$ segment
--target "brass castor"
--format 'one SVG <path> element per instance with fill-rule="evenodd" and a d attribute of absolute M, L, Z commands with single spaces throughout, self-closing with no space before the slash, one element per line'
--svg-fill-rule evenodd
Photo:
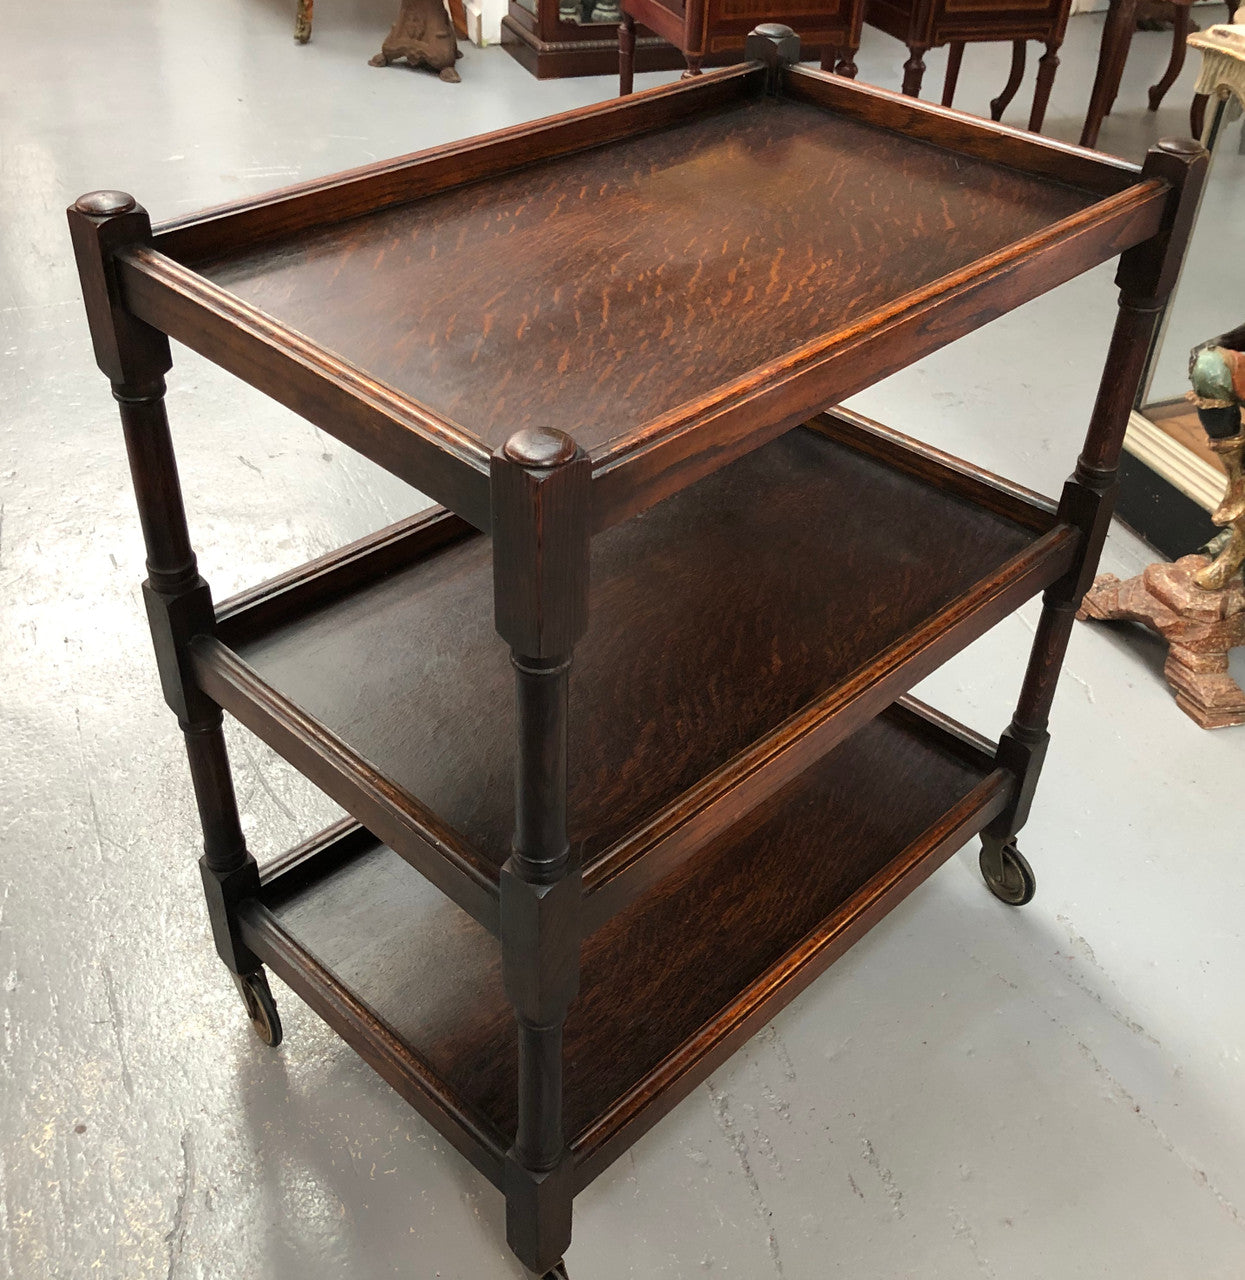
<path fill-rule="evenodd" d="M 1031 901 L 1036 892 L 1036 879 L 1032 868 L 1013 841 L 1002 845 L 983 841 L 979 864 L 984 879 L 991 892 L 1002 901 L 1013 906 L 1022 906 Z"/>
<path fill-rule="evenodd" d="M 560 1262 L 543 1277 L 542 1280 L 569 1280 L 567 1269 L 564 1261 Z"/>
<path fill-rule="evenodd" d="M 277 1047 L 281 1042 L 283 1034 L 281 1023 L 265 972 L 262 968 L 253 973 L 245 975 L 234 975 L 234 979 L 245 1005 L 249 1019 L 258 1037 L 269 1047 Z"/>

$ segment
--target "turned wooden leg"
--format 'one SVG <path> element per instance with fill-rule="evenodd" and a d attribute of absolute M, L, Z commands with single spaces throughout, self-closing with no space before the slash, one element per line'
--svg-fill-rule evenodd
<path fill-rule="evenodd" d="M 571 864 L 565 830 L 566 738 L 569 658 L 539 659 L 515 653 L 517 734 L 515 851 L 503 868 L 501 882 L 503 975 L 518 1025 L 517 1128 L 505 1171 L 508 1241 L 523 1263 L 542 1274 L 563 1256 L 571 1237 L 573 1163 L 565 1143 L 563 1120 L 563 1022 L 578 988 L 578 910 L 582 892 L 578 869 Z"/>
<path fill-rule="evenodd" d="M 1016 39 L 1012 44 L 1012 58 L 1008 78 L 1003 89 L 998 97 L 990 102 L 990 112 L 992 120 L 999 121 L 1018 91 L 1024 74 L 1026 62 L 1026 41 Z"/>
<path fill-rule="evenodd" d="M 628 96 L 633 92 L 635 36 L 635 21 L 633 16 L 624 10 L 619 27 L 619 86 L 620 96 Z"/>
<path fill-rule="evenodd" d="M 1058 50 L 1060 46 L 1057 42 L 1047 43 L 1045 53 L 1039 61 L 1035 89 L 1028 126 L 1031 132 L 1041 132 L 1056 72 L 1059 66 Z"/>
<path fill-rule="evenodd" d="M 500 874 L 501 977 L 518 1024 L 517 1129 L 504 1168 L 508 1243 L 524 1265 L 541 1275 L 555 1268 L 570 1242 L 574 1167 L 563 1124 L 563 1022 L 579 987 L 582 878 L 567 835 L 567 769 L 568 675 L 574 645 L 587 628 L 588 609 L 591 461 L 569 436 L 557 431 L 534 429 L 517 432 L 492 458 L 490 486 L 494 538 L 495 627 L 511 649 L 515 678 L 515 822 L 511 854 Z"/>
<path fill-rule="evenodd" d="M 1176 4 L 1173 25 L 1173 43 L 1168 66 L 1159 82 L 1148 90 L 1149 111 L 1157 111 L 1164 97 L 1178 77 L 1184 64 L 1186 52 L 1186 43 L 1190 22 L 1190 6 L 1186 4 Z"/>
<path fill-rule="evenodd" d="M 959 41 L 950 43 L 946 71 L 941 102 L 942 106 L 950 108 L 953 104 L 965 47 L 964 42 Z"/>
<path fill-rule="evenodd" d="M 1116 321 L 1087 434 L 1073 474 L 1064 486 L 1058 520 L 1078 527 L 1083 535 L 1075 563 L 1060 580 L 1047 589 L 1015 713 L 999 742 L 996 763 L 1014 774 L 1018 786 L 1010 806 L 982 833 L 981 870 L 990 889 L 1003 900 L 1019 906 L 1033 895 L 1034 877 L 1015 846 L 1015 837 L 1027 819 L 1049 741 L 1049 716 L 1076 612 L 1092 580 L 1106 537 L 1117 490 L 1117 473 L 1124 435 L 1162 309 L 1176 279 L 1206 171 L 1206 154 L 1200 147 L 1169 140 L 1150 149 L 1142 174 L 1171 184 L 1166 235 L 1122 256 L 1117 277 L 1121 292 Z"/>
<path fill-rule="evenodd" d="M 849 79 L 855 79 L 858 73 L 858 69 L 855 57 L 859 47 L 858 43 L 845 46 L 841 56 L 834 69 L 837 74 Z"/>
<path fill-rule="evenodd" d="M 148 577 L 142 587 L 163 693 L 182 730 L 205 846 L 200 866 L 214 938 L 220 957 L 237 978 L 255 1027 L 270 1045 L 280 1041 L 280 1025 L 259 960 L 242 940 L 235 913 L 239 904 L 259 892 L 258 869 L 242 833 L 222 729 L 222 710 L 200 689 L 194 676 L 190 647 L 197 636 L 212 635 L 216 621 L 209 588 L 199 574 L 191 545 L 164 401 L 164 375 L 172 365 L 167 337 L 131 316 L 116 288 L 112 259 L 118 251 L 152 243 L 147 213 L 124 193 L 106 190 L 81 197 L 68 213 L 97 362 L 110 379 L 120 415 L 147 558 Z"/>
<path fill-rule="evenodd" d="M 687 53 L 685 55 L 686 68 L 682 74 L 681 79 L 687 79 L 697 77 L 702 75 L 702 71 L 703 55 Z"/>
<path fill-rule="evenodd" d="M 822 49 L 820 59 L 820 69 L 851 79 L 855 78 L 858 72 L 855 56 L 858 45 L 848 45 L 841 48 L 826 45 Z"/>
<path fill-rule="evenodd" d="M 919 97 L 925 68 L 924 54 L 929 46 L 909 45 L 909 57 L 903 68 L 902 92 L 907 96 Z"/>
<path fill-rule="evenodd" d="M 294 36 L 297 43 L 306 44 L 310 39 L 312 32 L 314 5 L 314 0 L 297 0 Z"/>
<path fill-rule="evenodd" d="M 1104 28 L 1096 73 L 1086 117 L 1079 144 L 1088 147 L 1096 146 L 1100 128 L 1116 96 L 1135 27 L 1137 0 L 1111 0 Z"/>

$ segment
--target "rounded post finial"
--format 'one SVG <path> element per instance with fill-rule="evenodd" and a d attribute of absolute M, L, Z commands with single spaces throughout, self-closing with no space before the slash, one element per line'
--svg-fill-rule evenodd
<path fill-rule="evenodd" d="M 749 33 L 745 42 L 745 59 L 762 62 L 769 68 L 768 91 L 771 95 L 778 93 L 780 81 L 780 71 L 783 66 L 798 64 L 801 58 L 800 38 L 793 29 L 783 24 L 769 22 L 760 24 Z"/>
<path fill-rule="evenodd" d="M 1156 148 L 1170 154 L 1183 157 L 1195 157 L 1201 154 L 1204 149 L 1201 143 L 1195 139 L 1183 137 L 1170 137 L 1161 139 L 1155 144 Z"/>
<path fill-rule="evenodd" d="M 77 212 L 96 217 L 112 216 L 129 212 L 137 207 L 137 203 L 133 196 L 119 190 L 98 190 L 84 194 L 75 202 L 74 207 Z"/>
<path fill-rule="evenodd" d="M 506 442 L 503 450 L 505 457 L 511 461 L 527 468 L 546 469 L 563 465 L 575 458 L 577 446 L 573 438 L 565 433 L 554 429 L 542 428 L 525 428 L 512 435 Z"/>
<path fill-rule="evenodd" d="M 756 25 L 750 34 L 760 36 L 778 42 L 791 37 L 795 37 L 797 33 L 790 27 L 784 24 L 767 22 Z"/>

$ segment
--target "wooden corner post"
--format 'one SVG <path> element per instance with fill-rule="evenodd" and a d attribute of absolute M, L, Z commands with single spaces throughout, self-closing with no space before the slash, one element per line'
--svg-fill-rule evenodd
<path fill-rule="evenodd" d="M 989 887 L 1002 899 L 1020 905 L 1033 895 L 1033 876 L 1013 842 L 1028 817 L 1049 740 L 1049 715 L 1077 608 L 1095 576 L 1118 490 L 1117 471 L 1125 433 L 1163 308 L 1174 286 L 1196 214 L 1208 162 L 1206 150 L 1191 140 L 1162 140 L 1148 151 L 1142 176 L 1167 182 L 1169 193 L 1162 224 L 1156 235 L 1122 254 L 1116 278 L 1120 291 L 1117 317 L 1083 449 L 1061 496 L 1059 519 L 1080 529 L 1082 536 L 1076 559 L 1067 573 L 1044 593 L 1042 611 L 1014 717 L 999 743 L 997 762 L 1015 774 L 1018 785 L 1013 803 L 983 832 L 981 866 Z"/>
<path fill-rule="evenodd" d="M 491 479 L 496 629 L 510 647 L 516 675 L 515 821 L 511 855 L 500 873 L 502 977 L 518 1023 L 517 1129 L 505 1168 L 508 1243 L 523 1263 L 542 1276 L 556 1266 L 570 1242 L 573 1168 L 563 1129 L 563 1022 L 578 989 L 582 886 L 580 868 L 570 849 L 567 828 L 568 675 L 574 646 L 587 627 L 588 600 L 590 460 L 568 435 L 539 429 L 518 431 L 492 458 Z"/>
<path fill-rule="evenodd" d="M 80 197 L 67 212 L 97 364 L 109 379 L 119 409 L 147 558 L 147 575 L 143 590 L 164 698 L 177 716 L 185 738 L 191 777 L 204 837 L 204 853 L 200 864 L 216 949 L 239 983 L 247 1009 L 261 1037 L 273 1045 L 280 1039 L 280 1026 L 260 962 L 242 940 L 236 922 L 236 905 L 259 891 L 258 869 L 242 834 L 222 728 L 222 711 L 195 683 L 188 648 L 194 636 L 213 632 L 215 617 L 209 588 L 199 574 L 190 541 L 177 469 L 164 403 L 165 374 L 172 365 L 168 339 L 128 312 L 117 282 L 113 258 L 120 250 L 151 242 L 149 215 L 130 195 L 115 191 L 97 191 Z"/>
<path fill-rule="evenodd" d="M 789 65 L 797 65 L 801 58 L 801 43 L 798 34 L 790 27 L 776 23 L 761 23 L 749 33 L 745 42 L 745 58 L 763 63 L 768 67 L 767 90 L 772 95 L 777 95 L 781 88 L 782 68 Z"/>

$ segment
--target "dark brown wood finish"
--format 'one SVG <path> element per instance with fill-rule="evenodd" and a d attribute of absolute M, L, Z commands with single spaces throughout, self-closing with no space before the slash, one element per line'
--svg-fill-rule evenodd
<path fill-rule="evenodd" d="M 117 390 L 149 557 L 148 606 L 164 693 L 182 722 L 205 835 L 204 880 L 215 937 L 264 1039 L 281 1035 L 260 961 L 269 963 L 506 1194 L 510 1246 L 530 1268 L 553 1269 L 570 1238 L 571 1196 L 973 833 L 985 829 L 982 871 L 999 897 L 1025 902 L 1034 880 L 1011 843 L 1031 804 L 1070 615 L 1102 549 L 1132 387 L 1187 236 L 1206 159 L 1196 147 L 1164 143 L 1142 170 L 795 66 L 795 38 L 778 28 L 756 41 L 762 63 L 184 219 L 153 235 L 129 196 L 95 192 L 69 213 L 97 360 Z M 187 343 L 445 503 L 212 609 L 194 563 L 163 406 L 168 335 Z M 1059 505 L 850 413 L 811 414 L 1120 251 L 1121 312 L 1085 448 Z M 917 703 L 885 707 L 947 657 L 1043 587 L 1046 601 L 1014 721 L 997 748 Z M 259 872 L 242 839 L 220 728 L 223 705 L 354 815 Z"/>
<path fill-rule="evenodd" d="M 1117 475 L 1124 436 L 1164 305 L 1175 283 L 1196 212 L 1208 163 L 1207 151 L 1194 141 L 1164 140 L 1148 152 L 1143 172 L 1162 178 L 1169 190 L 1163 222 L 1157 235 L 1123 256 L 1116 276 L 1120 290 L 1118 314 L 1090 424 L 1076 468 L 1062 491 L 1060 518 L 1079 527 L 1084 534 L 1077 559 L 1066 575 L 1047 590 L 1015 714 L 1000 740 L 998 761 L 1021 781 L 1012 805 L 992 824 L 983 841 L 983 868 L 988 879 L 1004 877 L 1002 860 L 1027 818 L 1049 744 L 1049 716 L 1076 612 L 1096 573 L 1118 491 Z"/>
<path fill-rule="evenodd" d="M 1007 775 L 991 771 L 990 760 L 915 711 L 896 708 L 850 739 L 804 776 L 584 943 L 581 986 L 566 1025 L 566 1121 L 582 1185 L 712 1069 L 714 1045 L 772 1015 L 1007 801 Z M 454 1097 L 476 1132 L 510 1136 L 516 1131 L 515 1038 L 496 942 L 413 875 L 390 850 L 377 846 L 342 864 L 321 882 L 275 879 L 246 917 L 247 939 L 299 993 L 348 992 L 363 1018 L 340 1005 L 329 1020 L 357 1044 L 371 1041 L 362 1018 L 384 1027 L 428 1090 L 423 1105 Z"/>
<path fill-rule="evenodd" d="M 587 625 L 590 533 L 588 495 L 592 472 L 588 457 L 566 433 L 530 427 L 513 434 L 492 458 L 493 599 L 495 627 L 509 648 L 514 675 L 513 811 L 510 853 L 500 871 L 501 976 L 517 1025 L 514 1140 L 506 1156 L 504 1179 L 508 1244 L 524 1264 L 538 1273 L 555 1267 L 570 1242 L 574 1170 L 563 1124 L 563 1022 L 579 989 L 581 874 L 568 837 L 568 678 L 573 652 Z"/>
<path fill-rule="evenodd" d="M 1011 127 L 923 101 L 890 90 L 847 82 L 803 66 L 790 66 L 784 70 L 783 91 L 786 96 L 811 103 L 880 128 L 1036 176 L 1044 177 L 1104 196 L 1120 193 L 1141 181 L 1141 167 L 1129 161 L 1050 138 L 1020 132 Z"/>
<path fill-rule="evenodd" d="M 1013 55 L 1008 80 L 1000 95 L 990 103 L 991 119 L 999 120 L 1019 88 L 1025 65 L 1026 41 L 1040 41 L 1045 48 L 1040 63 L 1027 127 L 1034 132 L 1041 131 L 1070 11 L 1070 0 L 953 0 L 867 0 L 864 21 L 904 42 L 910 55 L 904 65 L 903 94 L 919 97 L 925 68 L 924 56 L 929 49 L 949 44 L 949 62 L 941 103 L 948 108 L 952 104 L 965 44 L 1006 41 L 1013 43 Z"/>
<path fill-rule="evenodd" d="M 1065 572 L 1077 547 L 1076 531 L 1054 525 L 1052 506 L 856 416 L 842 413 L 755 452 L 645 515 L 594 540 L 590 624 L 572 675 L 570 818 L 572 841 L 585 870 L 589 927 L 604 920 L 747 808 L 790 779 L 987 627 Z M 197 648 L 201 680 L 213 695 L 491 928 L 497 918 L 488 885 L 509 852 L 510 674 L 505 648 L 493 637 L 488 588 L 493 562 L 484 538 L 459 539 L 428 554 L 413 533 L 381 541 L 385 548 L 407 545 L 408 563 L 388 550 L 374 573 L 356 549 L 342 553 L 357 579 L 353 591 L 320 561 L 303 584 L 286 578 L 221 613 L 220 644 Z M 441 526 L 434 516 L 417 524 L 423 538 Z M 341 776 L 346 755 L 357 760 L 344 786 Z M 401 813 L 379 811 L 386 796 Z"/>
<path fill-rule="evenodd" d="M 501 46 L 538 79 L 584 76 L 611 76 L 617 74 L 619 63 L 616 23 L 571 23 L 560 18 L 558 0 L 509 0 L 509 11 L 501 20 Z M 643 31 L 638 35 L 634 68 L 639 72 L 681 69 L 686 65 L 681 53 L 660 37 Z M 723 50 L 706 60 L 707 65 L 718 66 L 740 62 L 743 50 Z"/>
<path fill-rule="evenodd" d="M 198 264 L 196 270 L 216 286 L 350 362 L 492 450 L 522 426 L 563 430 L 596 458 L 622 452 L 655 421 L 780 359 L 827 333 L 841 334 L 907 297 L 980 265 L 1094 206 L 1093 195 L 835 118 L 808 103 L 758 101 L 405 205 L 349 223 Z M 748 325 L 723 323 L 737 305 L 747 309 Z M 903 200 L 916 190 L 920 207 Z"/>
<path fill-rule="evenodd" d="M 696 82 L 657 87 L 627 100 L 612 100 L 347 171 L 165 221 L 154 227 L 154 242 L 159 251 L 180 261 L 192 263 L 284 236 L 316 230 L 475 182 L 495 179 L 511 171 L 573 153 L 596 148 L 685 121 L 700 112 L 711 112 L 762 91 L 766 76 L 756 65 L 723 70 Z"/>
<path fill-rule="evenodd" d="M 217 256 L 197 271 L 152 251 L 131 254 L 119 266 L 127 302 L 136 311 L 453 507 L 478 527 L 487 528 L 486 456 L 510 431 L 526 422 L 567 431 L 595 458 L 594 527 L 605 528 L 834 402 L 1153 232 L 1161 212 L 1162 184 L 1138 182 L 1135 168 L 1001 129 L 978 131 L 963 117 L 814 72 L 785 69 L 785 102 L 760 101 L 756 69 L 720 73 L 686 89 L 691 118 L 674 124 L 678 89 L 664 90 L 644 112 L 601 116 L 610 147 L 585 153 L 582 126 L 531 130 L 516 139 L 516 157 L 558 157 L 482 184 L 446 190 L 455 163 L 470 177 L 497 173 L 505 154 L 494 141 L 334 180 L 320 194 L 304 189 L 170 229 L 158 243 L 199 260 L 214 245 Z M 723 310 L 745 300 L 757 323 L 717 332 Z M 252 250 L 224 253 L 225 236 L 245 230 Z M 436 195 L 410 203 L 420 172 Z M 324 309 L 318 302 L 329 280 L 342 305 Z M 544 228 L 555 210 L 566 236 L 551 240 Z M 378 212 L 341 222 L 371 196 Z M 803 259 L 787 250 L 792 238 L 810 239 Z M 300 231 L 314 218 L 318 199 L 326 226 Z M 906 133 L 941 143 L 916 147 Z"/>
<path fill-rule="evenodd" d="M 124 192 L 102 191 L 83 196 L 67 210 L 97 364 L 110 380 L 119 410 L 147 557 L 147 578 L 142 587 L 164 697 L 183 731 L 190 773 L 204 839 L 200 868 L 213 935 L 219 955 L 232 972 L 265 984 L 259 961 L 240 938 L 235 906 L 259 888 L 258 870 L 242 832 L 223 733 L 221 709 L 200 691 L 191 672 L 188 643 L 197 632 L 212 629 L 213 611 L 209 587 L 199 574 L 191 543 L 164 402 L 166 373 L 171 366 L 170 347 L 164 335 L 133 318 L 121 303 L 114 258 L 129 247 L 149 242 L 152 233 L 146 211 Z"/>
<path fill-rule="evenodd" d="M 820 56 L 823 66 L 851 77 L 857 72 L 854 60 L 860 41 L 866 0 L 755 0 L 620 0 L 624 18 L 620 28 L 618 68 L 621 94 L 630 94 L 633 67 L 626 32 L 638 23 L 669 41 L 684 57 L 687 76 L 698 76 L 707 58 L 732 50 L 742 50 L 747 58 L 764 60 L 753 42 L 768 36 L 750 34 L 783 28 L 792 44 L 794 60 L 799 61 L 801 43 L 807 56 Z"/>

